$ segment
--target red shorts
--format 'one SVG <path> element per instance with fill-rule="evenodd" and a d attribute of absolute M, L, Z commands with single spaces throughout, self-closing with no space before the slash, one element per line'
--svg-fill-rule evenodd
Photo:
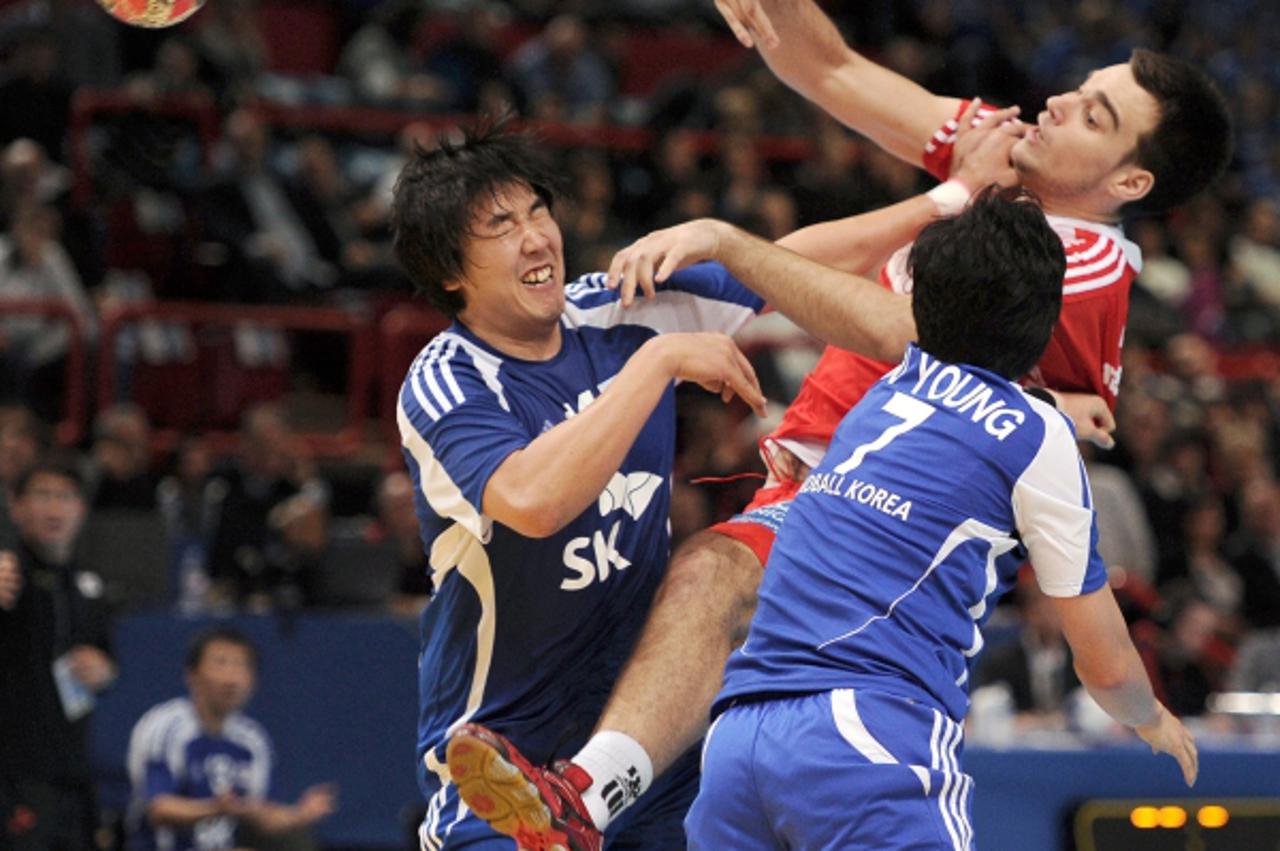
<path fill-rule="evenodd" d="M 762 565 L 766 564 L 774 541 L 792 501 L 800 489 L 802 482 L 789 480 L 779 482 L 773 480 L 757 490 L 751 502 L 739 513 L 727 521 L 713 525 L 709 530 L 741 542 L 751 549 Z"/>

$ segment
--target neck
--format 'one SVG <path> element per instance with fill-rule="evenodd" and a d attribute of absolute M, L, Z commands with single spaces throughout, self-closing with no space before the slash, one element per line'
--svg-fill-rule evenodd
<path fill-rule="evenodd" d="M 1090 204 L 1088 199 L 1060 199 L 1042 198 L 1042 207 L 1046 215 L 1051 215 L 1081 220 L 1101 224 L 1114 225 L 1119 223 L 1120 219 L 1119 211 L 1115 209 L 1102 211 L 1098 209 L 1096 204 Z"/>
<path fill-rule="evenodd" d="M 509 329 L 496 325 L 471 322 L 464 312 L 457 317 L 473 334 L 501 353 L 525 360 L 534 361 L 544 361 L 550 359 L 559 353 L 562 341 L 560 323 L 557 321 L 544 329 L 533 331 L 527 326 L 517 329 Z"/>
<path fill-rule="evenodd" d="M 220 735 L 228 716 L 217 713 L 207 706 L 198 701 L 192 700 L 203 732 L 213 735 Z"/>

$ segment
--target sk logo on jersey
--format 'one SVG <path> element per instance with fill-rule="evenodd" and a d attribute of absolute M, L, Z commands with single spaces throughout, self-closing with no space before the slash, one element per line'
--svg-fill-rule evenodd
<path fill-rule="evenodd" d="M 563 580 L 560 586 L 562 590 L 575 591 L 589 587 L 593 582 L 606 580 L 612 570 L 622 571 L 630 566 L 630 562 L 618 552 L 616 545 L 623 521 L 620 517 L 614 522 L 607 535 L 598 529 L 591 537 L 578 537 L 569 541 L 564 548 L 564 565 L 575 575 Z M 622 511 L 633 520 L 638 521 L 648 508 L 662 481 L 659 476 L 642 471 L 628 474 L 616 473 L 598 499 L 598 506 L 601 517 L 606 517 L 615 511 Z"/>

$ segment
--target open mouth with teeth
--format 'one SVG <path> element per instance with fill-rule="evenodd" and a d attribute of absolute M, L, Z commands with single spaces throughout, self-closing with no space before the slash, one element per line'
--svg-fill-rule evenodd
<path fill-rule="evenodd" d="M 550 265 L 545 265 L 531 270 L 525 273 L 521 279 L 524 284 L 528 286 L 539 286 L 548 282 L 553 278 L 553 267 Z"/>

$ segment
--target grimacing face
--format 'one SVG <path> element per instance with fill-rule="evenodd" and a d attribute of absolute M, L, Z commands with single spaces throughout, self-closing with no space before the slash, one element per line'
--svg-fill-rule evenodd
<path fill-rule="evenodd" d="M 516 340 L 556 328 L 565 306 L 563 242 L 561 232 L 545 201 L 526 184 L 513 184 L 481 197 L 474 208 L 470 230 L 463 243 L 464 258 L 462 279 L 447 286 L 462 291 L 466 306 L 459 316 L 479 335 L 494 334 Z"/>
<path fill-rule="evenodd" d="M 1085 198 L 1105 207 L 1111 201 L 1114 209 L 1149 192 L 1149 174 L 1132 160 L 1139 139 L 1158 125 L 1159 109 L 1155 98 L 1138 84 L 1128 64 L 1118 64 L 1093 71 L 1078 90 L 1050 97 L 1034 124 L 1012 149 L 1011 159 L 1021 175 L 1023 184 L 1037 192 L 1046 203 Z"/>

